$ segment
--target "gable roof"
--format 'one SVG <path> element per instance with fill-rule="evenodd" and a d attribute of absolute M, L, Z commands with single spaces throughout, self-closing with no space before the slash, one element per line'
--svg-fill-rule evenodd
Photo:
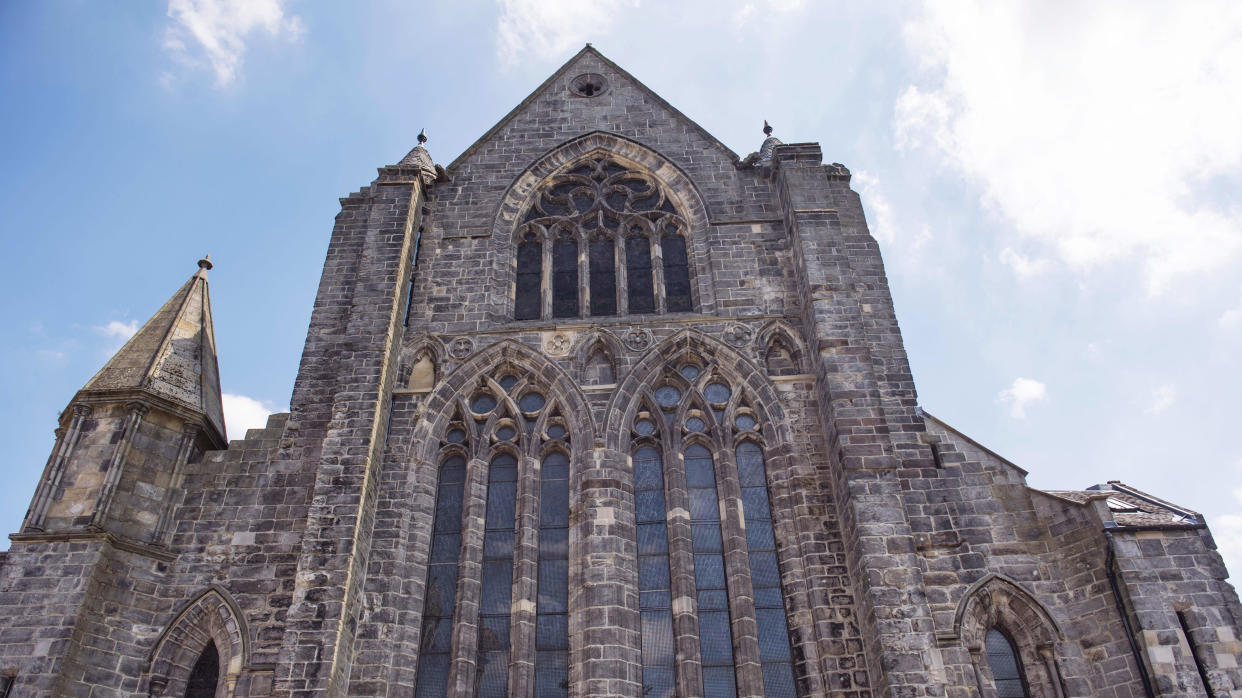
<path fill-rule="evenodd" d="M 572 57 L 491 128 L 454 159 L 444 170 L 450 173 L 462 162 L 475 152 L 519 115 L 532 103 L 546 92 L 575 66 L 587 56 L 595 57 L 624 79 L 630 82 L 642 93 L 683 121 L 735 162 L 739 160 L 739 156 L 722 142 L 625 70 L 607 58 L 588 42 L 579 52 Z"/>

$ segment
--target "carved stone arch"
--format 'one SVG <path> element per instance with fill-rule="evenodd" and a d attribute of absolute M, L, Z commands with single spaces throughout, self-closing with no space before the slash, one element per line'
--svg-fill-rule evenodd
<path fill-rule="evenodd" d="M 761 359 L 770 376 L 796 375 L 809 372 L 806 347 L 799 334 L 787 323 L 781 320 L 775 320 L 762 327 L 758 336 L 758 345 Z"/>
<path fill-rule="evenodd" d="M 444 365 L 443 344 L 428 337 L 424 336 L 401 349 L 396 388 L 417 390 L 421 392 L 430 390 L 438 379 Z M 430 383 L 424 380 L 417 381 L 419 385 L 415 385 L 415 379 L 425 377 L 421 371 L 419 376 L 414 376 L 415 368 L 424 358 L 430 361 Z"/>
<path fill-rule="evenodd" d="M 960 601 L 956 612 L 954 630 L 963 646 L 970 654 L 979 683 L 979 689 L 984 696 L 996 695 L 991 672 L 987 662 L 985 641 L 989 630 L 997 629 L 1011 641 L 1016 652 L 1031 695 L 1035 698 L 1063 698 L 1062 679 L 1058 659 L 1062 653 L 1064 635 L 1054 618 L 1042 604 L 1016 581 L 999 574 L 990 574 L 971 586 Z"/>
<path fill-rule="evenodd" d="M 589 404 L 570 376 L 561 368 L 540 354 L 512 340 L 505 340 L 480 351 L 467 359 L 450 374 L 443 378 L 427 398 L 425 415 L 415 428 L 411 462 L 430 462 L 434 460 L 440 436 L 451 417 L 456 397 L 463 391 L 471 391 L 481 378 L 505 364 L 522 371 L 529 379 L 529 385 L 546 391 L 545 397 L 548 403 L 560 405 L 561 414 L 572 437 L 571 446 L 576 452 L 594 442 L 595 432 Z"/>
<path fill-rule="evenodd" d="M 601 330 L 590 333 L 581 340 L 575 351 L 573 363 L 575 372 L 581 385 L 602 385 L 615 384 L 619 375 L 617 357 L 622 355 L 622 348 L 620 343 L 612 333 Z M 607 376 L 611 374 L 611 380 L 604 380 Z"/>
<path fill-rule="evenodd" d="M 249 652 L 249 638 L 243 615 L 227 590 L 214 584 L 192 600 L 175 616 L 157 642 L 150 656 L 148 672 L 148 688 L 150 696 L 184 696 L 192 669 L 209 642 L 214 644 L 219 656 L 219 673 L 216 698 L 232 698 L 238 679 L 248 662 Z"/>
<path fill-rule="evenodd" d="M 687 223 L 687 255 L 693 279 L 694 294 L 700 312 L 711 313 L 715 310 L 714 291 L 711 282 L 710 250 L 707 242 L 709 217 L 705 199 L 691 178 L 670 159 L 650 147 L 616 134 L 603 131 L 594 131 L 574 138 L 551 149 L 515 178 L 501 198 L 493 217 L 492 238 L 499 252 L 493 271 L 492 290 L 495 298 L 510 298 L 516 262 L 516 241 L 514 236 L 524 213 L 530 208 L 544 180 L 593 155 L 604 155 L 646 174 L 663 184 L 676 208 Z"/>
<path fill-rule="evenodd" d="M 792 444 L 793 438 L 783 408 L 772 384 L 753 363 L 731 348 L 694 330 L 686 329 L 665 340 L 647 352 L 617 387 L 606 413 L 607 421 L 602 432 L 609 448 L 624 451 L 629 437 L 629 427 L 639 403 L 635 398 L 645 390 L 650 382 L 659 378 L 664 368 L 684 355 L 700 364 L 705 361 L 713 366 L 714 370 L 733 386 L 744 386 L 753 403 L 753 408 L 763 416 L 761 427 L 769 444 Z"/>

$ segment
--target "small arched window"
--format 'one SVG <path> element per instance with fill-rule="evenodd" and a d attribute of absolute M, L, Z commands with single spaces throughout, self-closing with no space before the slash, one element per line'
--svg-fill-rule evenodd
<path fill-rule="evenodd" d="M 514 319 L 523 319 L 606 316 L 621 314 L 691 311 L 694 307 L 687 246 L 688 225 L 660 183 L 650 176 L 605 157 L 593 157 L 550 177 L 538 190 L 534 202 L 516 232 L 516 274 L 514 286 Z"/>
<path fill-rule="evenodd" d="M 985 642 L 988 664 L 993 676 L 998 698 L 1030 698 L 1021 664 L 1013 644 L 1009 637 L 996 628 L 990 628 L 986 635 Z"/>

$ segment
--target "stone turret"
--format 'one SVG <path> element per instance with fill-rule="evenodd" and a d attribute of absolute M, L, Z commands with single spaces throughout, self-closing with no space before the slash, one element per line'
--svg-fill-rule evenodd
<path fill-rule="evenodd" d="M 206 257 L 198 262 L 199 269 L 78 392 L 61 416 L 57 440 L 22 528 L 23 535 L 102 532 L 133 542 L 163 544 L 173 501 L 185 464 L 209 449 L 224 448 L 226 440 L 207 276 L 212 264 Z"/>

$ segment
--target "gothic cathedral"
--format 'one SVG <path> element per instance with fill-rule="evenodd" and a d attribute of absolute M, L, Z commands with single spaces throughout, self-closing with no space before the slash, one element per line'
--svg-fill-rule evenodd
<path fill-rule="evenodd" d="M 1201 515 L 1115 481 L 1076 491 L 1040 491 L 1025 485 L 1025 472 L 920 408 L 880 257 L 844 165 L 823 163 L 819 145 L 766 138 L 757 152 L 742 158 L 588 45 L 450 165 L 438 166 L 423 143 L 340 204 L 288 413 L 230 443 L 226 441 L 208 289 L 209 259 L 69 403 L 26 519 L 0 564 L 0 696 L 232 696 L 916 698 L 1242 696 L 1242 609 Z"/>

